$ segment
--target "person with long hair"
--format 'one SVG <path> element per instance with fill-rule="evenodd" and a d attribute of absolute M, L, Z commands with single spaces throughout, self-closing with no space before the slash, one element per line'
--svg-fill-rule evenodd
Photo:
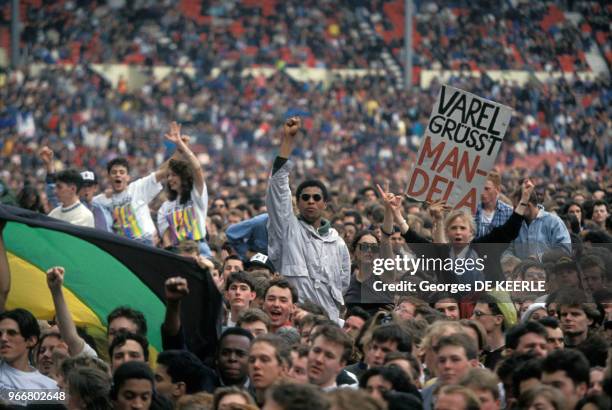
<path fill-rule="evenodd" d="M 371 314 L 393 303 L 393 296 L 384 292 L 379 292 L 373 291 L 373 282 L 380 280 L 379 276 L 373 274 L 373 266 L 375 259 L 380 258 L 382 250 L 380 242 L 374 231 L 368 230 L 363 230 L 356 233 L 352 243 L 351 252 L 353 256 L 352 261 L 353 261 L 350 285 L 345 294 L 345 303 L 349 309 L 358 306 L 364 309 Z M 391 256 L 387 252 L 387 257 Z"/>
<path fill-rule="evenodd" d="M 208 193 L 202 168 L 197 158 L 187 144 L 188 137 L 181 134 L 181 128 L 177 123 L 173 122 L 170 127 L 170 132 L 165 136 L 167 140 L 176 144 L 178 152 L 182 155 L 182 159 L 170 158 L 168 166 L 168 172 L 166 184 L 166 194 L 168 199 L 162 204 L 158 212 L 157 223 L 164 247 L 170 247 L 177 246 L 181 241 L 192 240 L 200 243 L 200 252 L 206 252 L 207 247 L 205 243 L 206 229 L 206 218 L 208 207 Z"/>
<path fill-rule="evenodd" d="M 17 203 L 19 207 L 33 211 L 45 214 L 47 213 L 45 209 L 44 202 L 40 194 L 36 188 L 30 184 L 26 183 L 21 191 L 17 194 Z"/>

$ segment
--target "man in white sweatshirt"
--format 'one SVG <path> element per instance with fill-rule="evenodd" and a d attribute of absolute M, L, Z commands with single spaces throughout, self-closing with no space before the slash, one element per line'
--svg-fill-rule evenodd
<path fill-rule="evenodd" d="M 85 205 L 81 203 L 78 193 L 83 183 L 81 175 L 79 172 L 73 169 L 68 169 L 57 173 L 55 180 L 55 193 L 61 205 L 50 211 L 49 216 L 58 219 L 77 225 L 90 227 L 94 227 L 94 218 L 93 214 Z"/>

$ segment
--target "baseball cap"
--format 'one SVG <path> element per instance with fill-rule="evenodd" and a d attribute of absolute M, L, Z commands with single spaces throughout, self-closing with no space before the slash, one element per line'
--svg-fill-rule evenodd
<path fill-rule="evenodd" d="M 82 171 L 80 174 L 83 181 L 83 185 L 93 185 L 98 184 L 98 180 L 96 175 L 93 171 L 85 170 L 87 171 Z"/>
<path fill-rule="evenodd" d="M 246 263 L 245 268 L 246 269 L 261 267 L 262 268 L 267 269 L 274 273 L 275 269 L 268 256 L 262 253 L 257 253 L 252 256 L 250 260 Z"/>

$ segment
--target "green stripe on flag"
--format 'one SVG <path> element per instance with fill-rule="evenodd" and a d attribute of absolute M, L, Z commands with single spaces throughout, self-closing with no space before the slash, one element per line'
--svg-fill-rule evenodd
<path fill-rule="evenodd" d="M 58 231 L 42 228 L 35 228 L 19 223 L 9 222 L 5 228 L 4 235 L 7 250 L 44 271 L 53 266 L 63 266 L 66 270 L 64 286 L 70 290 L 98 316 L 103 324 L 107 325 L 106 317 L 113 309 L 121 305 L 127 305 L 144 313 L 147 320 L 149 341 L 157 350 L 162 351 L 160 327 L 164 319 L 165 305 L 155 293 L 134 273 L 112 255 L 85 240 Z M 13 280 L 18 280 L 18 272 L 13 272 Z M 154 280 L 164 280 L 161 278 L 150 278 Z"/>

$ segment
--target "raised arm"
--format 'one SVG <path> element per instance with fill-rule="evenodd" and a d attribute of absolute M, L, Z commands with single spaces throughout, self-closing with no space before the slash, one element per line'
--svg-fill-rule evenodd
<path fill-rule="evenodd" d="M 189 295 L 189 290 L 187 280 L 181 277 L 173 277 L 166 280 L 165 284 L 166 312 L 164 321 L 162 325 L 162 330 L 171 336 L 176 336 L 179 332 L 181 328 L 181 319 L 180 315 L 181 309 L 181 302 L 184 296 Z"/>
<path fill-rule="evenodd" d="M 282 247 L 283 229 L 287 226 L 287 222 L 295 217 L 293 210 L 291 191 L 289 185 L 289 180 L 290 164 L 286 163 L 295 145 L 295 140 L 301 125 L 301 121 L 299 117 L 293 117 L 286 120 L 284 127 L 279 154 L 274 161 L 272 173 L 269 180 L 266 198 L 266 206 L 269 214 L 268 225 L 268 254 L 274 261 L 278 262 L 277 258 L 280 254 L 280 248 Z"/>
<path fill-rule="evenodd" d="M 521 189 L 521 198 L 519 203 L 515 209 L 514 212 L 522 216 L 524 216 L 525 211 L 532 193 L 535 187 L 533 183 L 528 179 L 524 179 Z"/>
<path fill-rule="evenodd" d="M 11 283 L 11 276 L 9 264 L 6 250 L 3 237 L 4 229 L 6 225 L 6 220 L 0 220 L 0 313 L 4 312 L 7 299 L 10 291 Z"/>
<path fill-rule="evenodd" d="M 446 237 L 444 226 L 444 220 L 446 212 L 451 208 L 446 205 L 446 201 L 437 201 L 430 204 L 429 208 L 429 212 L 432 217 L 433 221 L 433 227 L 432 234 L 434 243 L 447 243 L 448 241 Z"/>
<path fill-rule="evenodd" d="M 287 119 L 284 125 L 283 131 L 283 135 L 280 147 L 279 153 L 279 157 L 283 158 L 288 159 L 295 145 L 295 139 L 299 130 L 301 126 L 301 118 L 297 117 L 292 117 Z"/>
<path fill-rule="evenodd" d="M 401 234 L 408 244 L 421 243 L 430 243 L 432 242 L 422 237 L 412 230 L 409 229 L 409 226 L 403 217 L 401 203 L 401 196 L 389 193 L 385 193 L 382 197 L 387 207 L 387 200 L 392 210 L 394 222 L 400 227 Z M 388 226 L 388 216 L 387 219 L 387 228 Z M 383 194 L 384 190 L 380 193 Z"/>
<path fill-rule="evenodd" d="M 55 165 L 53 161 L 54 157 L 53 151 L 47 146 L 45 146 L 40 149 L 39 154 L 40 159 L 42 160 L 45 166 L 46 171 L 47 175 L 51 175 L 55 173 Z"/>
<path fill-rule="evenodd" d="M 394 231 L 394 215 L 397 211 L 401 212 L 401 207 L 402 197 L 389 192 L 389 187 L 387 182 L 384 191 L 381 186 L 377 184 L 377 188 L 382 199 L 385 209 L 383 224 L 381 228 L 382 233 L 380 242 L 381 246 L 381 257 L 384 259 L 394 259 L 396 255 L 393 249 L 390 238 Z M 382 278 L 389 283 L 395 280 L 396 274 L 399 273 L 395 270 L 388 270 L 386 268 Z M 366 278 L 362 275 L 357 279 L 361 282 L 364 282 Z"/>
<path fill-rule="evenodd" d="M 194 185 L 199 195 L 202 195 L 204 190 L 204 173 L 198 160 L 187 144 L 189 137 L 181 134 L 181 125 L 173 121 L 170 126 L 170 132 L 164 136 L 166 139 L 176 144 L 177 150 L 187 161 L 193 170 L 194 178 Z"/>
<path fill-rule="evenodd" d="M 47 270 L 47 284 L 50 290 L 55 308 L 57 321 L 62 339 L 67 343 L 70 355 L 75 356 L 81 353 L 83 350 L 85 342 L 77 333 L 76 327 L 64 298 L 62 287 L 64 282 L 64 275 L 65 271 L 63 267 L 57 266 Z"/>
<path fill-rule="evenodd" d="M 382 233 L 381 242 L 381 257 L 391 259 L 395 257 L 391 244 L 390 237 L 393 233 L 394 229 L 394 213 L 397 208 L 401 208 L 401 197 L 389 192 L 388 183 L 384 190 L 380 185 L 376 185 L 382 199 L 385 209 L 383 224 L 381 228 Z"/>
<path fill-rule="evenodd" d="M 169 163 L 170 159 L 181 159 L 182 155 L 177 146 L 177 148 L 171 157 L 167 160 L 162 163 L 159 168 L 155 173 L 155 182 L 159 183 L 163 181 L 167 176 L 169 168 Z M 180 137 L 186 145 L 189 137 L 185 136 Z M 180 126 L 179 128 L 179 136 L 180 134 Z M 167 138 L 168 133 L 165 137 Z M 177 124 L 173 122 L 172 124 Z M 172 128 L 171 130 L 170 132 L 172 132 Z"/>
<path fill-rule="evenodd" d="M 534 186 L 530 180 L 526 179 L 521 188 L 521 198 L 519 203 L 514 210 L 514 212 L 508 220 L 502 225 L 495 228 L 485 235 L 474 240 L 475 243 L 511 243 L 519 234 L 524 216 L 531 193 L 533 192 Z M 512 243 L 509 249 L 504 253 L 509 252 L 514 253 L 514 246 Z"/>
<path fill-rule="evenodd" d="M 385 192 L 380 186 L 377 186 L 385 204 L 385 218 L 383 222 L 383 227 L 387 233 L 392 233 L 393 226 L 392 221 L 399 226 L 402 236 L 406 235 L 410 228 L 403 217 L 401 204 L 402 200 L 401 196 L 389 192 Z M 387 213 L 387 209 L 391 210 L 392 222 Z"/>
<path fill-rule="evenodd" d="M 166 177 L 168 172 L 168 161 L 165 161 L 159 168 L 155 173 L 155 182 L 159 183 L 163 181 Z"/>
<path fill-rule="evenodd" d="M 53 160 L 54 156 L 53 151 L 49 147 L 45 146 L 39 150 L 39 157 L 43 162 L 45 166 L 46 173 L 45 182 L 45 190 L 47 195 L 47 199 L 51 207 L 54 208 L 59 205 L 59 201 L 55 192 L 55 164 Z"/>

